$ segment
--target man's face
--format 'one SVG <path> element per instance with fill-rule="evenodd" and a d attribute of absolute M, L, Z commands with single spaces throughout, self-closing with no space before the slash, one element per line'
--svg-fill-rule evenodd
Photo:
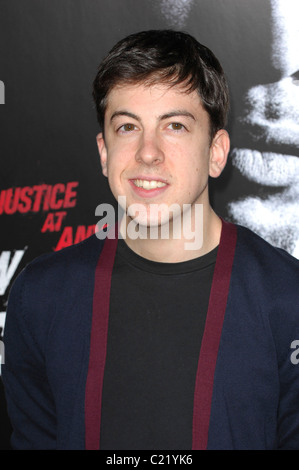
<path fill-rule="evenodd" d="M 133 204 L 142 204 L 146 209 L 142 219 L 138 220 L 141 225 L 162 224 L 168 221 L 169 211 L 160 213 L 158 222 L 150 219 L 150 206 L 154 204 L 163 204 L 168 208 L 174 203 L 182 209 L 183 203 L 193 206 L 198 202 L 208 206 L 208 176 L 218 177 L 225 165 L 228 148 L 228 137 L 225 131 L 219 131 L 210 146 L 210 127 L 208 114 L 202 106 L 198 92 L 185 93 L 181 87 L 170 88 L 164 85 L 146 87 L 142 85 L 130 85 L 115 88 L 110 92 L 105 116 L 105 141 L 100 133 L 97 138 L 103 172 L 108 178 L 111 190 L 116 199 L 120 196 L 126 196 L 127 208 Z"/>

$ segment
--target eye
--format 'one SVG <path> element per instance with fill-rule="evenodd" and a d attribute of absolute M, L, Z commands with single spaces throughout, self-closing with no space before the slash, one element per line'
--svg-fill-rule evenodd
<path fill-rule="evenodd" d="M 135 125 L 130 123 L 125 123 L 127 124 L 123 124 L 120 128 L 119 126 L 118 131 L 123 132 L 130 132 L 136 129 L 136 126 Z"/>
<path fill-rule="evenodd" d="M 169 124 L 168 128 L 172 129 L 170 130 L 179 131 L 183 131 L 181 130 L 186 129 L 184 125 L 178 122 L 172 122 L 174 123 Z"/>

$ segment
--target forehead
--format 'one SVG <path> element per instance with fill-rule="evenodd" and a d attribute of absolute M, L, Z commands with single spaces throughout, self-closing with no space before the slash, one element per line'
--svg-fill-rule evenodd
<path fill-rule="evenodd" d="M 187 92 L 185 87 L 181 85 L 171 86 L 163 84 L 148 85 L 140 84 L 132 84 L 128 85 L 117 85 L 110 91 L 107 97 L 105 117 L 109 117 L 113 113 L 121 109 L 134 109 L 145 114 L 152 113 L 153 111 L 158 113 L 173 109 L 184 109 L 195 112 L 205 112 L 199 95 L 197 91 Z"/>

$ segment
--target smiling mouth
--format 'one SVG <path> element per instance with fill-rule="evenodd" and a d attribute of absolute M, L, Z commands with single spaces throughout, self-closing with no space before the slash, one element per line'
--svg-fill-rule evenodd
<path fill-rule="evenodd" d="M 165 187 L 166 185 L 167 184 L 163 182 L 158 180 L 150 180 L 134 179 L 136 180 L 132 180 L 132 181 L 136 187 L 146 189 L 144 190 L 148 190 Z"/>
<path fill-rule="evenodd" d="M 232 161 L 233 165 L 246 177 L 250 180 L 262 185 L 275 187 L 286 186 L 299 182 L 299 158 L 293 155 L 288 155 L 271 152 L 262 152 L 245 148 L 235 148 L 231 153 Z"/>

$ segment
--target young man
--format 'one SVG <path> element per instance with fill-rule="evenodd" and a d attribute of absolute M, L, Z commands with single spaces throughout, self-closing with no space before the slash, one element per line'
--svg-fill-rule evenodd
<path fill-rule="evenodd" d="M 94 96 L 102 132 L 97 137 L 103 173 L 107 176 L 113 193 L 123 207 L 124 215 L 118 225 L 110 224 L 105 238 L 102 232 L 77 245 L 35 260 L 19 276 L 11 292 L 5 330 L 6 363 L 3 372 L 9 412 L 14 429 L 12 444 L 14 448 L 56 449 L 299 449 L 299 363 L 298 261 L 280 249 L 276 249 L 248 230 L 221 220 L 211 208 L 208 195 L 208 178 L 219 176 L 225 165 L 229 149 L 229 137 L 224 129 L 228 106 L 227 84 L 220 64 L 211 51 L 186 34 L 172 31 L 148 31 L 129 36 L 117 44 L 101 64 L 94 83 Z"/>

